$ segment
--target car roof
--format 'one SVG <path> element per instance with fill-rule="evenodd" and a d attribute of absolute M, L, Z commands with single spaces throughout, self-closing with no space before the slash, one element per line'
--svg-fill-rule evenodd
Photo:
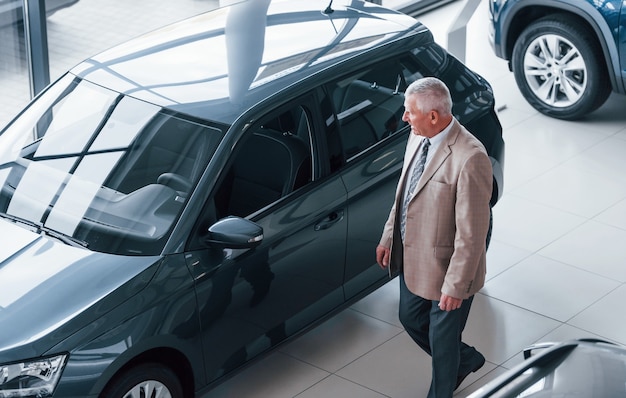
<path fill-rule="evenodd" d="M 413 18 L 392 10 L 358 0 L 318 1 L 288 0 L 249 0 L 211 11 L 154 31 L 90 58 L 73 68 L 71 72 L 81 78 L 116 91 L 169 109 L 216 122 L 230 124 L 249 107 L 328 66 L 361 53 L 365 50 L 427 29 Z"/>

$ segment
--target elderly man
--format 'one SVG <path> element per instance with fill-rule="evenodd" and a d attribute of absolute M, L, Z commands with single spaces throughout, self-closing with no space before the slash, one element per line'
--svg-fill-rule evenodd
<path fill-rule="evenodd" d="M 490 161 L 483 145 L 452 116 L 452 100 L 448 89 L 443 82 L 429 76 L 413 83 L 405 91 L 405 111 L 402 119 L 411 126 L 403 168 L 392 208 L 376 252 L 377 263 L 384 268 L 388 268 L 391 274 L 399 273 L 400 293 L 399 318 L 407 332 L 418 345 L 432 357 L 432 378 L 428 398 L 451 398 L 454 391 L 469 374 L 484 366 L 485 358 L 477 350 L 460 341 L 467 320 L 474 294 L 483 287 L 486 271 L 486 240 L 490 222 L 490 199 L 492 191 L 492 170 Z"/>

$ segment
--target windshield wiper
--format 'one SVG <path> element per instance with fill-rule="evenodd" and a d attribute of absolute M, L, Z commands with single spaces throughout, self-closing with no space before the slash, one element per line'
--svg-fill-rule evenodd
<path fill-rule="evenodd" d="M 16 224 L 19 224 L 25 227 L 31 231 L 41 235 L 44 235 L 57 240 L 70 246 L 86 248 L 88 247 L 88 243 L 58 231 L 46 227 L 42 225 L 26 219 L 5 213 L 0 213 L 0 217 L 4 218 Z"/>
<path fill-rule="evenodd" d="M 5 213 L 0 213 L 0 216 L 16 224 L 20 224 L 24 227 L 27 227 L 30 231 L 38 233 L 40 233 L 40 226 L 30 220 L 24 219 L 20 217 Z"/>
<path fill-rule="evenodd" d="M 78 239 L 74 237 L 52 229 L 42 226 L 40 228 L 40 232 L 45 235 L 58 240 L 70 246 L 86 248 L 88 247 L 88 242 Z"/>

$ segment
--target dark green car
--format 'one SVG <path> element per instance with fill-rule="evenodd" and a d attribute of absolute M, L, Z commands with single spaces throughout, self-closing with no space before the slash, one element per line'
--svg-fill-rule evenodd
<path fill-rule="evenodd" d="M 431 33 L 415 19 L 368 2 L 350 1 L 265 1 L 246 1 L 166 27 L 84 61 L 43 91 L 0 134 L 0 234 L 0 397 L 147 397 L 159 389 L 166 398 L 199 396 L 248 361 L 388 282 L 388 275 L 375 264 L 374 251 L 393 199 L 409 129 L 401 120 L 405 87 L 422 76 L 436 75 L 451 87 L 456 117 L 484 143 L 492 160 L 494 175 L 493 205 L 501 195 L 504 145 L 490 85 L 434 43 Z"/>

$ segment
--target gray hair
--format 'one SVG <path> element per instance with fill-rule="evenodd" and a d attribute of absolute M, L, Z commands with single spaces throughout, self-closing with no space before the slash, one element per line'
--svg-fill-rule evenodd
<path fill-rule="evenodd" d="M 425 77 L 415 81 L 408 86 L 405 92 L 405 96 L 416 95 L 420 97 L 416 104 L 417 108 L 422 112 L 427 112 L 434 110 L 443 115 L 450 115 L 452 112 L 452 101 L 449 89 L 442 81 L 434 77 Z"/>

